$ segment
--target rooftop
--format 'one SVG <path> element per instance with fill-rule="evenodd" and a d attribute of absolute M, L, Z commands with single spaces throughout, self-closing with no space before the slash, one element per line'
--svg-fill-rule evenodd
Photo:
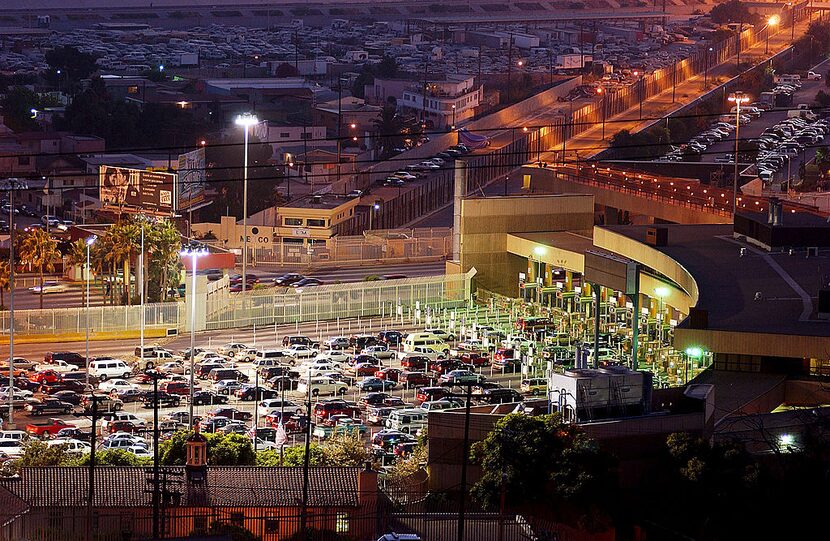
<path fill-rule="evenodd" d="M 294 199 L 287 205 L 280 208 L 295 208 L 318 209 L 333 209 L 349 202 L 355 201 L 355 198 L 338 195 L 337 194 L 310 194 Z"/>
<path fill-rule="evenodd" d="M 296 506 L 302 499 L 303 476 L 302 468 L 234 467 L 209 466 L 207 472 L 206 493 L 198 492 L 199 502 L 218 507 L 242 506 L 255 507 L 281 507 Z M 86 503 L 89 471 L 85 468 L 69 467 L 23 468 L 19 477 L 0 479 L 0 486 L 33 507 L 84 507 Z M 97 467 L 95 471 L 94 507 L 132 507 L 153 505 L 145 467 Z M 310 468 L 309 505 L 314 507 L 337 506 L 357 506 L 359 501 L 358 484 L 358 468 Z M 187 482 L 182 482 L 181 486 L 181 504 L 187 506 L 189 501 Z M 185 468 L 167 467 L 167 471 L 182 474 Z"/>
<path fill-rule="evenodd" d="M 734 238 L 732 224 L 713 225 L 663 225 L 668 231 L 668 245 L 653 247 L 666 254 L 685 268 L 693 277 L 699 288 L 700 297 L 697 307 L 708 312 L 708 328 L 715 330 L 813 336 L 830 336 L 830 322 L 816 319 L 817 293 L 821 286 L 830 287 L 830 249 L 820 249 L 817 256 L 807 257 L 806 250 L 796 250 L 792 256 L 787 252 L 771 253 Z M 646 243 L 646 231 L 650 226 L 611 226 L 607 229 L 643 243 Z M 681 323 L 681 327 L 689 325 L 688 319 Z"/>

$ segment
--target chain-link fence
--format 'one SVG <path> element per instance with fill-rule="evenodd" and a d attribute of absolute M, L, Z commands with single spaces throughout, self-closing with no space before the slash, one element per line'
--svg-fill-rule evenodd
<path fill-rule="evenodd" d="M 471 297 L 471 281 L 476 271 L 472 270 L 464 274 L 328 285 L 290 290 L 255 290 L 230 296 L 224 306 L 213 306 L 208 311 L 207 330 L 246 327 L 256 325 L 282 324 L 372 316 L 384 317 L 429 307 L 433 309 L 453 308 L 467 305 Z"/>
<path fill-rule="evenodd" d="M 75 308 L 16 310 L 14 314 L 14 325 L 15 335 L 51 335 L 85 333 L 88 321 L 91 335 L 102 333 L 112 333 L 138 330 L 141 325 L 141 306 L 91 306 L 88 311 L 84 308 Z M 155 303 L 145 305 L 145 329 L 181 329 L 184 325 L 184 303 Z M 9 336 L 11 311 L 0 312 L 0 335 Z"/>
<path fill-rule="evenodd" d="M 373 230 L 364 235 L 335 237 L 329 239 L 327 244 L 320 243 L 306 246 L 301 244 L 287 242 L 283 239 L 271 248 L 257 248 L 249 252 L 249 263 L 256 266 L 306 265 L 311 266 L 324 266 L 330 264 L 355 264 L 372 263 L 381 260 L 386 264 L 446 259 L 451 253 L 451 230 L 447 228 L 436 228 L 432 229 Z"/>

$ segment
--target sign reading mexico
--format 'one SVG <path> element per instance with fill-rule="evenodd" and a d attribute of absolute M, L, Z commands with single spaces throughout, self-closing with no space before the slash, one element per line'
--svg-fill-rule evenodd
<path fill-rule="evenodd" d="M 176 175 L 174 174 L 102 165 L 99 172 L 100 199 L 104 209 L 122 212 L 148 212 L 160 214 L 172 214 L 175 209 L 174 193 L 176 181 Z"/>

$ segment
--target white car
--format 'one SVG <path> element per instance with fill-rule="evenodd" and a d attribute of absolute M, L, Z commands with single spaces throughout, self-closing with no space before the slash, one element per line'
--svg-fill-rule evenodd
<path fill-rule="evenodd" d="M 144 439 L 139 436 L 126 432 L 116 432 L 107 436 L 103 441 L 103 443 L 113 442 L 118 441 L 128 441 L 132 445 L 147 445 L 147 443 Z"/>
<path fill-rule="evenodd" d="M 130 389 L 138 389 L 138 386 L 123 379 L 109 379 L 109 380 L 101 382 L 98 387 L 101 390 L 105 392 L 110 393 L 114 391 L 122 391 Z"/>
<path fill-rule="evenodd" d="M 33 397 L 33 392 L 28 390 L 22 389 L 14 386 L 13 393 L 14 400 L 25 400 Z M 9 389 L 8 385 L 0 388 L 0 400 L 4 400 L 8 397 Z"/>
<path fill-rule="evenodd" d="M 131 446 L 122 449 L 128 452 L 139 458 L 153 458 L 153 453 L 146 447 L 139 445 Z"/>
<path fill-rule="evenodd" d="M 298 359 L 308 358 L 312 358 L 316 356 L 319 352 L 315 349 L 303 344 L 296 344 L 288 348 L 283 349 L 283 353 L 291 357 Z"/>
<path fill-rule="evenodd" d="M 294 402 L 287 400 L 283 401 L 280 399 L 266 399 L 261 401 L 257 405 L 258 413 L 264 417 L 271 413 L 283 411 L 288 415 L 301 415 L 305 409 Z"/>
<path fill-rule="evenodd" d="M 260 438 L 256 438 L 255 447 L 259 450 L 267 450 L 278 449 L 281 447 L 273 441 L 265 440 Z"/>
<path fill-rule="evenodd" d="M 379 359 L 389 359 L 395 356 L 397 352 L 390 350 L 388 346 L 384 344 L 379 344 L 377 345 L 369 346 L 363 349 L 361 353 L 364 354 L 371 355 Z"/>
<path fill-rule="evenodd" d="M 214 351 L 208 351 L 198 352 L 194 358 L 194 362 L 197 363 L 212 361 L 217 362 L 227 362 L 227 357 L 224 356 Z"/>
<path fill-rule="evenodd" d="M 125 412 L 117 412 L 105 415 L 101 422 L 102 429 L 106 430 L 110 423 L 116 421 L 130 421 L 136 426 L 142 428 L 146 428 L 146 421 L 131 413 Z"/>
<path fill-rule="evenodd" d="M 0 439 L 0 452 L 11 458 L 17 458 L 22 456 L 23 452 L 22 443 L 20 440 L 6 439 Z"/>
<path fill-rule="evenodd" d="M 434 328 L 432 329 L 425 329 L 423 332 L 432 334 L 443 341 L 447 342 L 456 340 L 456 334 L 443 330 L 443 329 Z"/>
<path fill-rule="evenodd" d="M 335 363 L 343 363 L 347 361 L 353 356 L 340 350 L 330 350 L 328 351 L 317 355 L 314 359 L 315 361 L 319 361 Z"/>
<path fill-rule="evenodd" d="M 305 395 L 309 393 L 313 396 L 326 395 L 333 395 L 344 396 L 348 391 L 348 386 L 346 383 L 322 376 L 316 376 L 309 379 L 300 379 L 297 388 L 298 392 Z"/>
<path fill-rule="evenodd" d="M 49 281 L 45 281 L 41 288 L 41 285 L 37 285 L 29 288 L 29 292 L 30 291 L 35 294 L 45 294 L 60 293 L 68 290 L 69 288 L 67 284 L 60 282 L 51 280 Z"/>
<path fill-rule="evenodd" d="M 68 438 L 64 439 L 55 439 L 47 441 L 47 445 L 51 447 L 54 446 L 65 446 L 65 452 L 69 454 L 85 454 L 90 452 L 91 448 L 90 444 L 73 438 Z"/>
<path fill-rule="evenodd" d="M 251 348 L 244 344 L 231 342 L 217 349 L 219 353 L 228 357 L 233 358 L 239 356 L 243 359 L 247 357 L 251 349 Z"/>
<path fill-rule="evenodd" d="M 78 371 L 79 368 L 76 365 L 68 363 L 65 361 L 56 359 L 49 363 L 44 364 L 40 364 L 35 367 L 35 371 L 51 370 L 60 373 L 64 373 Z"/>

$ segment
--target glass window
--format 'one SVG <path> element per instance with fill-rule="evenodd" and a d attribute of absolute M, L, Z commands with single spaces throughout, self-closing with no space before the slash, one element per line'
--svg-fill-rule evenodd
<path fill-rule="evenodd" d="M 288 138 L 290 137 L 290 133 L 288 132 L 280 132 L 280 138 Z"/>
<path fill-rule="evenodd" d="M 277 533 L 279 530 L 279 523 L 278 519 L 274 516 L 270 516 L 265 518 L 264 519 L 264 529 L 265 533 Z"/>
<path fill-rule="evenodd" d="M 283 238 L 283 243 L 288 244 L 303 244 L 304 240 L 301 238 Z"/>
<path fill-rule="evenodd" d="M 298 218 L 284 218 L 284 225 L 289 226 L 301 226 L 303 223 L 302 219 Z"/>
<path fill-rule="evenodd" d="M 336 533 L 349 533 L 349 515 L 346 513 L 337 513 L 336 520 Z"/>
<path fill-rule="evenodd" d="M 241 512 L 232 512 L 230 516 L 230 520 L 231 524 L 242 527 L 244 523 L 244 514 Z"/>
<path fill-rule="evenodd" d="M 307 225 L 311 227 L 325 227 L 326 225 L 326 220 L 324 219 L 307 219 Z"/>

